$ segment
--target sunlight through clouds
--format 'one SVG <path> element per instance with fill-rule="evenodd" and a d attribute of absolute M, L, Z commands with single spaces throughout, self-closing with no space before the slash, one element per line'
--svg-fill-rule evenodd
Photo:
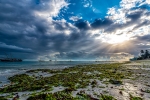
<path fill-rule="evenodd" d="M 21 48 L 29 48 L 35 52 L 34 58 L 38 58 L 38 56 L 45 57 L 45 55 L 52 54 L 51 58 L 57 55 L 58 59 L 75 59 L 94 59 L 101 56 L 101 57 L 106 58 L 105 56 L 110 57 L 114 54 L 118 53 L 118 56 L 120 52 L 128 53 L 130 55 L 137 55 L 141 48 L 146 49 L 148 45 L 136 45 L 141 43 L 145 44 L 149 44 L 150 30 L 150 0 L 108 0 L 104 1 L 98 0 L 32 0 L 20 0 L 17 2 L 10 0 L 0 0 L 0 43 L 3 43 L 10 47 L 11 50 L 17 52 L 13 46 Z M 6 50 L 6 46 L 4 44 L 3 47 L 1 45 L 0 49 Z M 20 48 L 18 52 L 24 52 L 26 51 Z M 24 58 L 28 58 L 28 55 L 32 55 L 30 53 Z M 31 40 L 30 44 L 26 42 Z M 136 49 L 136 51 L 133 50 Z"/>
<path fill-rule="evenodd" d="M 108 34 L 103 37 L 101 38 L 103 38 L 103 42 L 106 42 L 112 44 L 119 44 L 127 41 L 130 40 L 130 36 L 125 34 L 118 35 L 114 34 Z"/>

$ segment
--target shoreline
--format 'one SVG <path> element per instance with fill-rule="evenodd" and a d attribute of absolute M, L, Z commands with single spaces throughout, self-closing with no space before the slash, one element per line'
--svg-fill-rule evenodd
<path fill-rule="evenodd" d="M 35 69 L 27 71 L 23 74 L 15 75 L 8 79 L 11 81 L 10 87 L 9 85 L 4 88 L 0 89 L 1 94 L 0 95 L 3 96 L 9 100 L 11 100 L 17 95 L 14 93 L 18 93 L 20 100 L 36 100 L 36 98 L 40 98 L 41 96 L 45 96 L 45 98 L 53 98 L 58 99 L 57 97 L 65 98 L 63 97 L 67 96 L 68 100 L 72 97 L 72 100 L 79 100 L 79 98 L 88 98 L 89 100 L 93 98 L 93 100 L 97 100 L 101 98 L 112 98 L 109 100 L 114 100 L 114 98 L 118 100 L 130 100 L 130 98 L 140 98 L 134 100 L 146 100 L 150 99 L 150 82 L 148 79 L 150 76 L 149 71 L 150 73 L 150 70 L 144 69 L 146 67 L 140 63 L 136 61 L 126 64 L 122 63 L 102 64 L 80 65 L 73 67 L 71 67 L 59 70 L 41 69 Z M 27 86 L 25 85 L 30 85 L 26 88 L 23 88 L 23 86 Z M 150 64 L 149 66 L 145 66 L 149 68 L 150 68 Z M 18 83 L 23 85 L 18 85 Z M 142 79 L 144 76 L 144 80 Z M 39 100 L 43 100 L 45 99 L 41 99 Z M 15 87 L 17 88 L 12 88 Z M 10 93 L 7 92 L 9 91 Z"/>

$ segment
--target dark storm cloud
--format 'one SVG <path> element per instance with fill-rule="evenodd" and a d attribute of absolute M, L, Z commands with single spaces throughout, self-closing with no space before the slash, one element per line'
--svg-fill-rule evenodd
<path fill-rule="evenodd" d="M 30 49 L 22 48 L 15 46 L 11 45 L 7 45 L 3 43 L 0 43 L 0 51 L 4 53 L 5 52 L 9 52 L 7 51 L 12 52 L 10 51 L 17 52 L 23 52 L 28 53 L 32 53 L 34 52 Z"/>
<path fill-rule="evenodd" d="M 77 22 L 76 21 L 75 25 L 77 28 L 86 30 L 89 29 L 89 23 L 86 21 L 81 20 Z"/>
<path fill-rule="evenodd" d="M 146 34 L 148 35 L 140 36 L 136 36 L 134 37 L 138 39 L 136 40 L 148 42 L 150 41 L 150 34 Z"/>
<path fill-rule="evenodd" d="M 113 24 L 113 21 L 107 18 L 103 19 L 105 20 L 100 19 L 96 19 L 92 24 L 91 22 L 91 27 L 95 29 L 99 28 L 103 28 L 107 27 L 112 24 Z"/>
<path fill-rule="evenodd" d="M 77 22 L 75 22 L 75 26 L 79 29 L 84 30 L 82 29 L 86 30 L 97 29 L 101 29 L 111 25 L 112 23 L 113 25 L 113 21 L 111 19 L 107 18 L 103 19 L 95 19 L 95 21 L 89 24 L 89 22 L 88 21 L 80 20 Z"/>

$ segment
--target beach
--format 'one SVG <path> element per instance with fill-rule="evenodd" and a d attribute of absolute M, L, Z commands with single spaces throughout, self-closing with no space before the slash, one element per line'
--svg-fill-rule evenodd
<path fill-rule="evenodd" d="M 0 90 L 0 100 L 11 100 L 15 98 L 19 100 L 150 100 L 150 65 L 149 61 L 145 60 L 143 61 L 136 61 L 120 63 L 116 63 L 94 64 L 85 64 L 75 65 L 71 67 L 68 67 L 60 69 L 49 69 L 45 68 L 24 70 L 20 73 L 18 73 L 8 77 L 9 82 L 6 84 L 1 85 Z"/>
<path fill-rule="evenodd" d="M 150 100 L 150 0 L 17 0 L 16 2 L 12 0 L 0 0 L 0 100 Z"/>

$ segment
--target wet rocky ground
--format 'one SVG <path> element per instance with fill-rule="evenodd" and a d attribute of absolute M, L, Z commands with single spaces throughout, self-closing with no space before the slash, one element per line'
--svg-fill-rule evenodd
<path fill-rule="evenodd" d="M 0 87 L 0 100 L 11 100 L 14 98 L 19 98 L 19 100 L 150 100 L 150 66 L 149 62 L 145 62 L 144 61 L 140 62 L 134 62 L 118 63 L 108 64 L 86 65 L 80 65 L 72 67 L 59 70 L 43 69 L 39 69 L 29 70 L 22 74 L 18 74 L 8 78 L 10 82 L 10 83 Z"/>

